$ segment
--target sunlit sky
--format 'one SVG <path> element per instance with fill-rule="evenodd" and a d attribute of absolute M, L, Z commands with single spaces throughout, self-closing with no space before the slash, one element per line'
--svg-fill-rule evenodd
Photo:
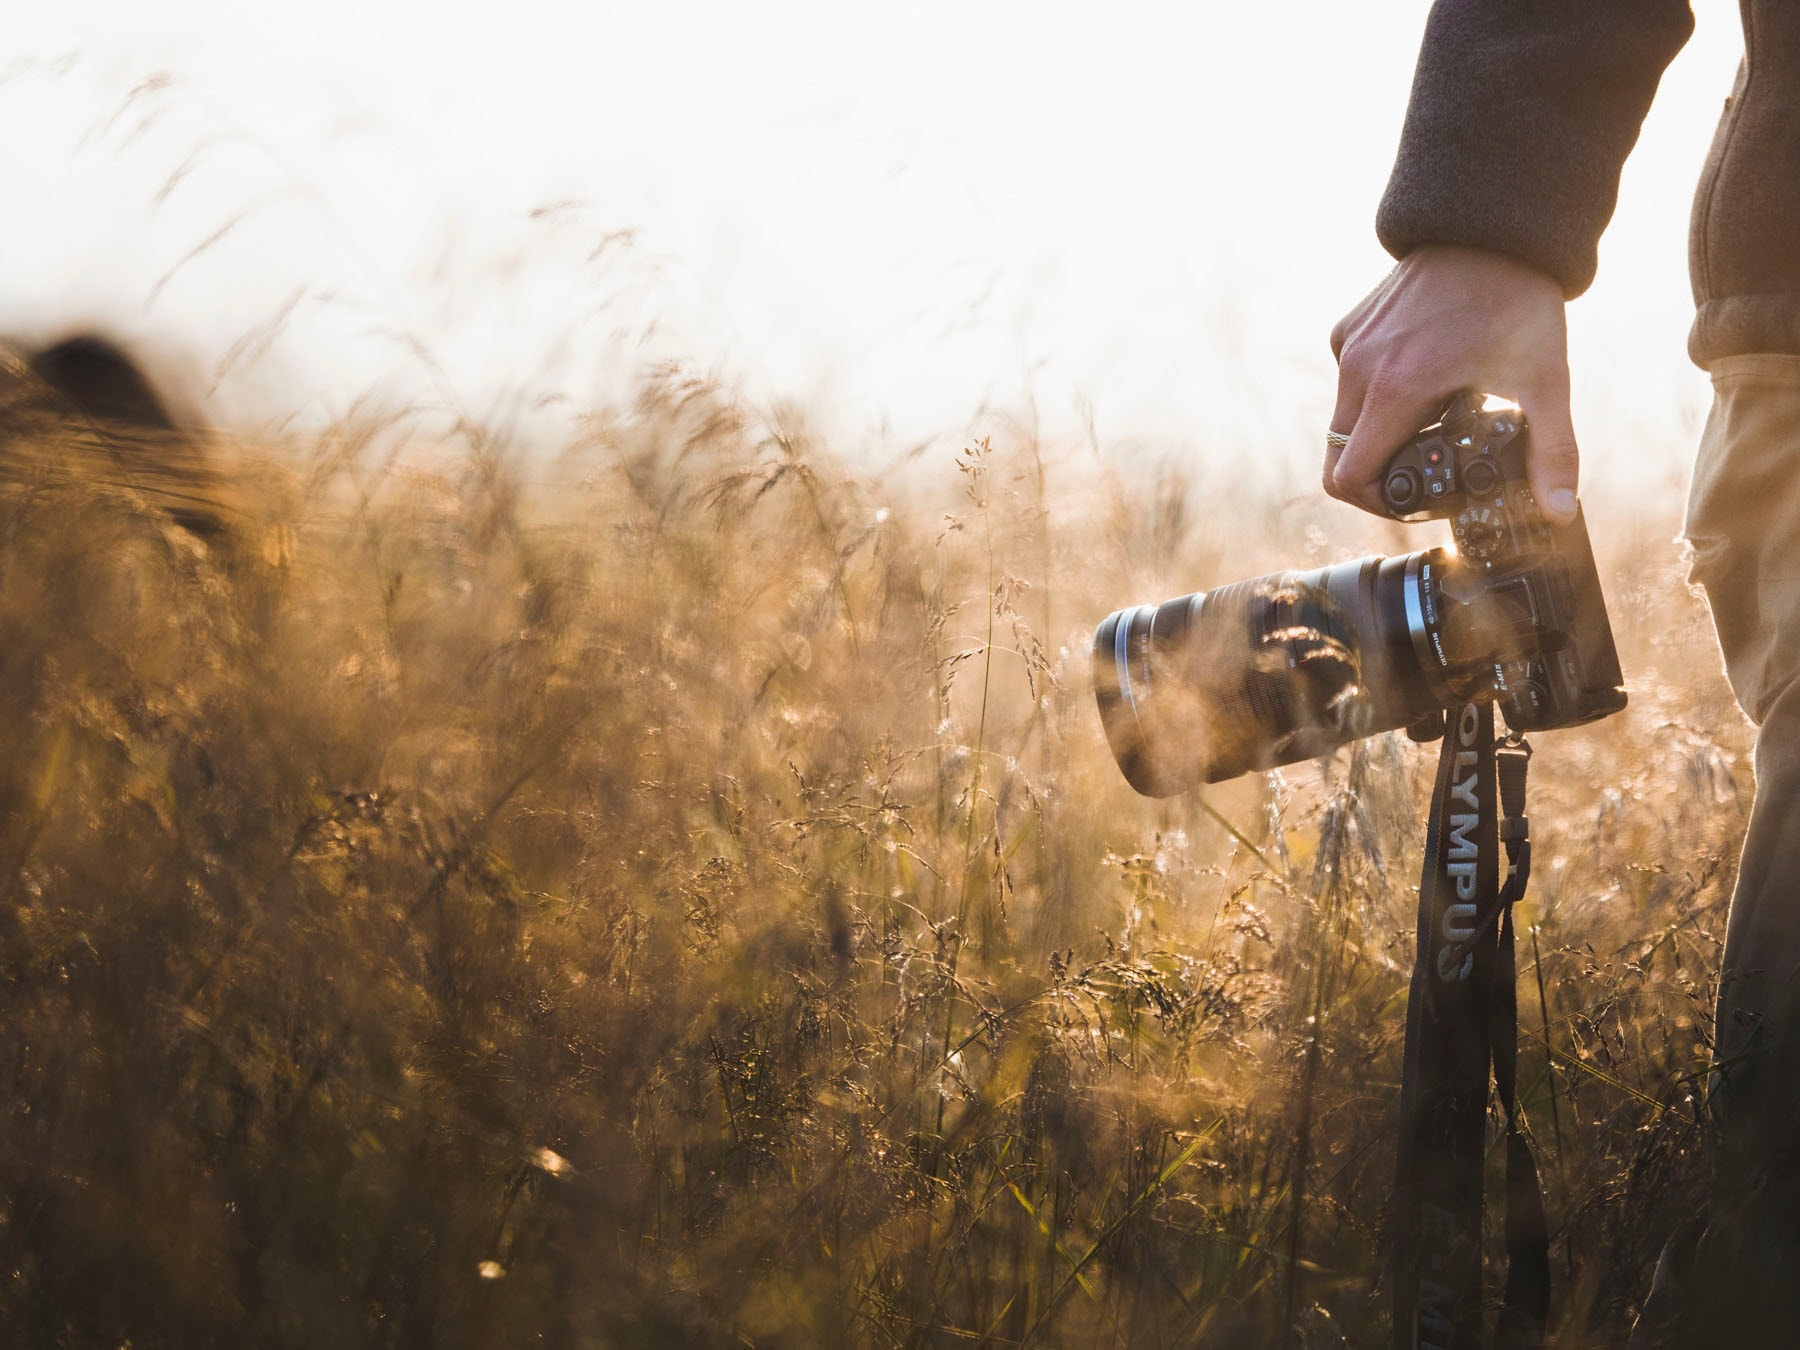
<path fill-rule="evenodd" d="M 1195 453 L 1252 450 L 1262 465 L 1310 464 L 1333 397 L 1328 328 L 1386 269 L 1371 221 L 1391 161 L 1425 4 L 1299 0 L 1283 5 L 684 4 L 455 6 L 334 0 L 279 6 L 167 0 L 157 5 L 48 5 L 8 17 L 0 90 L 8 210 L 0 215 L 0 328 L 30 339 L 90 323 L 155 346 L 229 425 L 252 428 L 338 416 L 361 398 L 452 400 L 471 413 L 556 419 L 622 391 L 649 361 L 678 358 L 736 383 L 753 399 L 804 403 L 841 443 L 878 453 L 964 432 L 983 407 L 1034 414 L 1046 432 Z M 1704 405 L 1705 379 L 1685 363 L 1687 200 L 1741 45 L 1730 0 L 1701 0 L 1698 35 L 1671 70 L 1627 176 L 1596 289 L 1572 310 L 1579 422 L 1588 445 L 1690 438 Z"/>

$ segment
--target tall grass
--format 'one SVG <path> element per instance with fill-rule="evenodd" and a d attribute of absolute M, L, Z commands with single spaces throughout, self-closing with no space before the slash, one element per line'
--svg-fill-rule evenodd
<path fill-rule="evenodd" d="M 419 462 L 389 457 L 373 427 L 238 456 L 223 533 L 205 542 L 170 521 L 140 472 L 98 472 L 55 421 L 12 425 L 0 537 L 0 1328 L 19 1346 L 1380 1345 L 1386 1329 L 1379 1269 L 1428 751 L 1382 736 L 1318 763 L 1162 804 L 1135 798 L 1110 762 L 1091 708 L 1086 635 L 1108 608 L 1248 575 L 1330 548 L 1273 503 L 1202 500 L 1179 478 L 1135 486 L 1011 431 L 877 474 L 847 467 L 790 415 L 755 418 L 719 389 L 669 373 L 552 456 L 479 437 Z M 1550 1188 L 1562 1345 L 1618 1344 L 1663 1236 L 1694 1200 L 1707 1014 L 1748 785 L 1745 742 L 1660 519 L 1604 567 L 1635 700 L 1621 719 L 1543 738 L 1533 777 L 1538 869 L 1523 918 L 1520 1092 Z"/>

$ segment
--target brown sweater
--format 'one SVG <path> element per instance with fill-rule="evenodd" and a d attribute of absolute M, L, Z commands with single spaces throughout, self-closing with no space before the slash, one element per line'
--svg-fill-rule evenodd
<path fill-rule="evenodd" d="M 1616 205 L 1619 174 L 1665 68 L 1693 29 L 1687 0 L 1437 0 L 1428 21 L 1397 162 L 1378 214 L 1378 236 L 1396 257 L 1428 241 L 1482 246 L 1524 259 L 1555 275 L 1572 298 L 1594 279 L 1597 241 Z M 1688 344 L 1697 363 L 1746 352 L 1800 353 L 1800 5 L 1788 0 L 1740 0 L 1748 53 L 1701 179 L 1693 213 L 1689 263 L 1698 311 Z"/>

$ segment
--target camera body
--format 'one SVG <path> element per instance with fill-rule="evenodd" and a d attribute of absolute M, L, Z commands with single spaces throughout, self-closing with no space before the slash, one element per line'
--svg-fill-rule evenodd
<path fill-rule="evenodd" d="M 1578 725 L 1624 708 L 1623 679 L 1583 516 L 1561 526 L 1547 522 L 1537 507 L 1526 476 L 1527 427 L 1520 411 L 1509 406 L 1488 408 L 1474 396 L 1461 394 L 1446 408 L 1438 423 L 1419 434 L 1392 457 L 1382 477 L 1383 501 L 1392 517 L 1405 521 L 1444 519 L 1450 523 L 1456 552 L 1420 592 L 1428 680 L 1449 696 L 1445 704 L 1493 699 L 1512 730 L 1527 731 Z"/>
<path fill-rule="evenodd" d="M 1370 557 L 1302 573 L 1286 572 L 1113 613 L 1095 631 L 1095 692 L 1110 746 L 1133 787 L 1157 796 L 1318 755 L 1376 732 L 1425 724 L 1444 708 L 1493 701 L 1514 731 L 1541 730 L 1589 722 L 1625 707 L 1623 681 L 1584 520 L 1552 525 L 1538 510 L 1525 474 L 1529 432 L 1520 410 L 1463 393 L 1388 462 L 1381 479 L 1385 507 L 1396 520 L 1448 520 L 1455 544 L 1393 558 Z"/>

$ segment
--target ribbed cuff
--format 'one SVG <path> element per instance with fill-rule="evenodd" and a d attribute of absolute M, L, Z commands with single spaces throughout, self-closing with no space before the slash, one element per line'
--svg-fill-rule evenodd
<path fill-rule="evenodd" d="M 1704 369 L 1724 358 L 1752 354 L 1800 355 L 1800 293 L 1772 293 L 1710 298 L 1701 303 L 1689 335 L 1688 346 L 1691 359 Z"/>

